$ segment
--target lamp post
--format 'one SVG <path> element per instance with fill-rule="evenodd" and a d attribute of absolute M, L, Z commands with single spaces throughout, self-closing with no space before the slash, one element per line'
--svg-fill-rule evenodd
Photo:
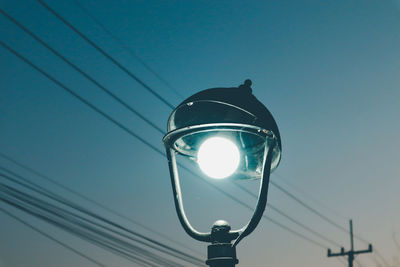
<path fill-rule="evenodd" d="M 281 141 L 279 131 L 276 123 L 268 109 L 252 95 L 251 80 L 246 80 L 242 86 L 231 88 L 214 88 L 201 91 L 184 100 L 171 114 L 168 121 L 168 132 L 163 139 L 167 155 L 176 211 L 180 222 L 185 231 L 195 240 L 211 243 L 208 247 L 208 257 L 206 264 L 212 267 L 234 267 L 238 262 L 236 255 L 236 245 L 256 228 L 263 214 L 267 201 L 267 196 L 270 173 L 279 165 L 281 154 Z M 213 225 L 210 232 L 204 233 L 198 231 L 192 227 L 185 214 L 179 180 L 177 157 L 195 164 L 208 179 L 261 179 L 258 200 L 253 214 L 247 225 L 237 230 L 232 230 L 228 222 L 221 220 L 216 221 Z"/>

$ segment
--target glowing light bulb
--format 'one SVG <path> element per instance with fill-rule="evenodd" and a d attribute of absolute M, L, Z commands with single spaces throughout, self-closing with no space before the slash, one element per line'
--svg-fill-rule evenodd
<path fill-rule="evenodd" d="M 238 167 L 240 159 L 240 154 L 237 146 L 233 142 L 226 138 L 220 137 L 211 137 L 204 141 L 200 146 L 197 156 L 198 163 L 201 170 L 208 176 L 212 178 L 218 179 L 222 179 L 227 177 L 231 175 L 235 172 Z"/>

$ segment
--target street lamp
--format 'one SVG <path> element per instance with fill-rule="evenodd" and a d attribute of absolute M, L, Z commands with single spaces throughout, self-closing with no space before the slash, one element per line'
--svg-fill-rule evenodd
<path fill-rule="evenodd" d="M 176 211 L 181 224 L 185 231 L 193 238 L 199 241 L 212 243 L 208 248 L 208 257 L 206 264 L 211 267 L 234 266 L 238 263 L 236 256 L 236 247 L 240 240 L 251 233 L 260 221 L 266 205 L 270 173 L 279 165 L 281 154 L 281 141 L 279 131 L 276 123 L 268 109 L 252 95 L 251 80 L 246 80 L 243 85 L 233 88 L 214 88 L 201 91 L 184 100 L 171 114 L 168 121 L 168 132 L 163 139 L 167 155 Z M 208 178 L 215 179 L 261 179 L 258 200 L 253 215 L 247 225 L 238 230 L 232 230 L 228 223 L 222 220 L 216 221 L 212 227 L 211 232 L 204 233 L 198 231 L 192 227 L 185 214 L 183 205 L 178 172 L 178 165 L 185 169 L 185 165 L 177 164 L 177 156 L 195 164 Z"/>

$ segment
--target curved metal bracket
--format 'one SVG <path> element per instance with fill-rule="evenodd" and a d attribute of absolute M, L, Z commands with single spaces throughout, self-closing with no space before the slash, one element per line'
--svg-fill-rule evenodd
<path fill-rule="evenodd" d="M 192 227 L 186 216 L 183 205 L 182 196 L 180 185 L 179 176 L 177 167 L 176 160 L 175 152 L 170 148 L 166 148 L 166 152 L 168 161 L 169 168 L 172 187 L 174 197 L 174 201 L 177 214 L 180 222 L 182 226 L 188 235 L 195 239 L 199 241 L 207 242 L 211 242 L 211 233 L 205 233 L 199 232 Z"/>
<path fill-rule="evenodd" d="M 237 246 L 240 241 L 249 234 L 254 231 L 261 219 L 263 215 L 266 206 L 271 169 L 272 153 L 273 149 L 276 144 L 275 140 L 268 140 L 269 145 L 265 146 L 264 161 L 264 165 L 262 178 L 259 192 L 258 199 L 253 215 L 248 224 L 241 229 L 242 230 L 237 231 L 239 235 L 232 245 L 233 247 Z"/>
<path fill-rule="evenodd" d="M 268 138 L 266 147 L 265 147 L 263 172 L 258 199 L 253 215 L 248 224 L 242 228 L 238 230 L 229 231 L 230 240 L 235 240 L 232 246 L 235 247 L 243 238 L 251 233 L 256 227 L 261 219 L 266 206 L 269 181 L 273 149 L 276 144 L 275 140 L 271 138 Z M 211 232 L 207 233 L 200 232 L 193 228 L 187 218 L 184 209 L 177 165 L 175 151 L 167 146 L 166 151 L 168 161 L 175 206 L 180 223 L 188 235 L 199 241 L 206 242 L 214 242 Z"/>

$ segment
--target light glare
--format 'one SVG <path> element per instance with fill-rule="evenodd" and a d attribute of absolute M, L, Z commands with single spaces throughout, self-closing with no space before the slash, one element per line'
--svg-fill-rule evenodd
<path fill-rule="evenodd" d="M 235 172 L 238 167 L 240 159 L 240 155 L 239 151 L 237 147 L 233 142 L 226 138 L 220 137 L 211 137 L 204 141 L 200 146 L 197 156 L 198 163 L 201 170 L 208 176 L 212 178 L 218 179 L 222 179 L 227 177 L 231 175 Z"/>

